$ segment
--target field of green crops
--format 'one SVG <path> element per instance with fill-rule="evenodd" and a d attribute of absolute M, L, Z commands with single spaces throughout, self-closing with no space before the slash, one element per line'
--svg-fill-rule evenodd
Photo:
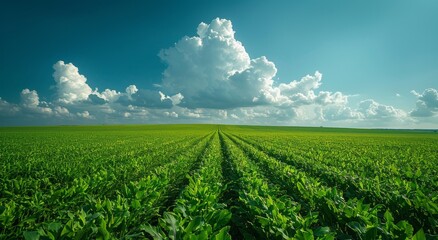
<path fill-rule="evenodd" d="M 231 239 L 438 239 L 438 133 L 423 131 L 369 130 L 321 128 L 269 127 L 211 125 L 124 125 L 120 126 L 80 126 L 0 128 L 0 239 Z"/>

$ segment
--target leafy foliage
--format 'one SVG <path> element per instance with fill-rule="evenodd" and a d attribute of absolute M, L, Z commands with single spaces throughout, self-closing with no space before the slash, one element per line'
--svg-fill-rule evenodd
<path fill-rule="evenodd" d="M 148 126 L 106 126 L 19 128 L 0 128 L 0 239 L 274 239 L 436 239 L 438 235 L 438 136 L 434 133 L 373 130 L 267 127 L 211 125 L 152 125 Z"/>

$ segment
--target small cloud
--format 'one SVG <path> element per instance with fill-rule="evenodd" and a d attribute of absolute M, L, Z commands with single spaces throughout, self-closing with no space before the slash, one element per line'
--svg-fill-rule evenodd
<path fill-rule="evenodd" d="M 91 114 L 87 111 L 82 111 L 84 112 L 79 112 L 78 111 L 77 116 L 87 119 L 94 119 L 94 116 L 90 115 Z"/>
<path fill-rule="evenodd" d="M 381 104 L 371 99 L 360 101 L 358 111 L 362 113 L 365 117 L 365 118 L 372 119 L 392 118 L 397 119 L 405 118 L 408 115 L 403 110 L 395 108 L 395 107 L 382 104 Z"/>
<path fill-rule="evenodd" d="M 70 114 L 69 110 L 67 108 L 60 106 L 56 106 L 54 109 L 55 113 L 60 116 L 69 116 Z"/>
<path fill-rule="evenodd" d="M 422 95 L 420 94 L 414 90 L 412 90 L 409 92 L 418 97 Z"/>
<path fill-rule="evenodd" d="M 20 112 L 20 107 L 15 104 L 12 104 L 4 100 L 0 97 L 0 116 L 13 116 Z"/>
<path fill-rule="evenodd" d="M 134 85 L 130 85 L 125 89 L 127 90 L 125 90 L 128 95 L 130 96 L 138 92 L 138 90 L 136 86 Z"/>
<path fill-rule="evenodd" d="M 42 114 L 52 114 L 52 110 L 48 105 L 46 102 L 41 102 L 40 103 L 38 94 L 35 90 L 23 89 L 21 93 L 20 94 L 21 100 L 21 104 L 24 110 L 28 112 L 30 112 Z"/>
<path fill-rule="evenodd" d="M 398 93 L 394 94 L 397 96 L 395 97 L 400 97 L 402 96 Z"/>
<path fill-rule="evenodd" d="M 97 88 L 92 94 L 93 94 L 106 101 L 107 102 L 113 102 L 117 101 L 121 94 L 122 93 L 115 91 L 117 90 L 106 89 L 102 92 L 99 93 Z"/>
<path fill-rule="evenodd" d="M 26 107 L 35 108 L 39 105 L 39 97 L 36 91 L 35 90 L 23 89 L 20 94 L 21 100 L 21 104 Z"/>
<path fill-rule="evenodd" d="M 416 109 L 412 110 L 410 113 L 411 116 L 416 117 L 428 117 L 435 116 L 438 112 L 438 91 L 433 88 L 429 88 L 424 90 L 422 94 L 417 93 L 415 90 L 410 91 L 418 98 L 416 104 Z"/>
<path fill-rule="evenodd" d="M 225 119 L 229 118 L 228 117 L 228 113 L 227 110 L 218 110 L 218 114 L 220 118 Z"/>
<path fill-rule="evenodd" d="M 173 103 L 171 99 L 164 97 L 163 101 L 161 96 L 158 91 L 154 91 L 145 89 L 138 89 L 138 91 L 132 95 L 128 95 L 122 94 L 117 101 L 117 103 L 118 103 L 125 106 L 130 106 L 128 105 L 134 106 L 151 108 L 156 109 L 168 109 L 173 107 Z"/>
<path fill-rule="evenodd" d="M 167 96 L 160 91 L 159 90 L 160 100 L 163 101 L 164 101 L 168 99 L 168 100 L 172 100 L 171 101 L 174 106 L 180 104 L 182 99 L 185 97 L 180 93 L 176 94 L 172 96 Z"/>
<path fill-rule="evenodd" d="M 56 83 L 57 94 L 58 96 L 58 101 L 69 104 L 79 101 L 87 100 L 89 95 L 92 93 L 92 89 L 90 87 L 86 82 L 87 81 L 86 77 L 80 74 L 78 68 L 71 63 L 66 64 L 62 61 L 59 61 L 53 65 L 54 72 L 53 77 Z"/>
<path fill-rule="evenodd" d="M 173 112 L 164 112 L 164 115 L 170 117 L 174 118 L 178 118 L 178 114 L 176 112 L 172 111 Z"/>

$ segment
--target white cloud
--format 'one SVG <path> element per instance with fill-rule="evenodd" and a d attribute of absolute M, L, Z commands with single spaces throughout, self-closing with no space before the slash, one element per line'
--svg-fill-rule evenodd
<path fill-rule="evenodd" d="M 158 109 L 167 109 L 171 108 L 182 100 L 182 95 L 176 94 L 170 97 L 163 94 L 158 91 L 149 90 L 145 89 L 140 89 L 134 94 L 130 95 L 126 94 L 122 94 L 116 102 L 125 106 L 130 106 L 128 105 Z"/>
<path fill-rule="evenodd" d="M 130 96 L 138 92 L 138 90 L 136 86 L 134 85 L 130 85 L 125 89 L 127 90 L 125 90 L 128 95 Z"/>
<path fill-rule="evenodd" d="M 178 118 L 179 115 L 174 111 L 170 112 L 167 112 L 167 111 L 163 113 L 165 117 L 166 116 L 174 118 Z"/>
<path fill-rule="evenodd" d="M 76 113 L 77 115 L 77 116 L 87 119 L 94 119 L 94 115 L 93 117 L 88 111 L 85 111 Z"/>
<path fill-rule="evenodd" d="M 10 103 L 5 100 L 3 100 L 0 96 L 0 116 L 13 116 L 17 114 L 20 110 L 20 109 L 17 105 L 13 104 Z"/>
<path fill-rule="evenodd" d="M 272 105 L 282 107 L 287 107 L 314 104 L 326 105 L 331 104 L 342 104 L 346 102 L 348 97 L 339 92 L 334 93 L 322 91 L 318 93 L 313 92 L 321 86 L 322 74 L 317 71 L 314 76 L 308 75 L 304 77 L 299 81 L 293 81 L 287 84 L 283 83 L 276 87 L 273 79 L 278 71 L 275 65 L 264 56 L 251 59 L 240 41 L 235 39 L 232 24 L 230 20 L 215 18 L 210 24 L 202 23 L 198 25 L 197 36 L 191 37 L 184 37 L 172 47 L 161 51 L 159 56 L 168 65 L 163 74 L 162 85 L 163 92 L 172 94 L 181 93 L 184 97 L 184 101 L 179 105 L 190 108 L 205 108 L 228 109 L 264 105 Z M 163 93 L 161 99 L 167 98 Z"/>
<path fill-rule="evenodd" d="M 62 61 L 59 61 L 53 65 L 54 70 L 53 77 L 56 83 L 56 87 L 59 101 L 65 103 L 73 103 L 79 101 L 87 100 L 89 95 L 92 93 L 92 89 L 90 87 L 86 82 L 87 81 L 86 77 L 80 74 L 78 68 L 71 63 L 66 64 Z"/>
<path fill-rule="evenodd" d="M 39 97 L 36 91 L 35 90 L 23 89 L 20 94 L 21 100 L 22 105 L 26 107 L 36 108 L 39 104 Z"/>
<path fill-rule="evenodd" d="M 360 101 L 358 111 L 362 113 L 363 114 L 365 118 L 374 119 L 391 118 L 402 119 L 406 117 L 407 113 L 404 111 L 400 109 L 395 108 L 395 107 L 382 104 L 379 103 L 371 99 Z"/>
<path fill-rule="evenodd" d="M 162 102 L 168 99 L 169 100 L 171 101 L 174 106 L 180 104 L 182 100 L 185 97 L 180 93 L 178 93 L 172 96 L 167 96 L 160 91 L 159 90 L 160 99 Z"/>
<path fill-rule="evenodd" d="M 132 114 L 129 116 L 137 116 L 144 117 L 148 115 L 149 113 L 149 112 L 146 108 L 142 107 L 141 107 L 130 105 L 127 106 L 127 111 Z"/>
<path fill-rule="evenodd" d="M 422 95 L 420 94 L 414 90 L 409 91 L 414 95 L 418 97 L 419 97 Z"/>
<path fill-rule="evenodd" d="M 429 88 L 424 90 L 422 94 L 419 93 L 414 90 L 410 91 L 418 98 L 416 104 L 416 109 L 410 112 L 410 115 L 414 117 L 428 117 L 435 116 L 438 112 L 438 91 L 433 88 Z"/>
<path fill-rule="evenodd" d="M 107 102 L 115 102 L 121 95 L 121 93 L 116 91 L 117 90 L 106 89 L 102 92 L 99 93 L 97 88 L 92 94 L 93 94 L 102 99 L 106 101 Z"/>
<path fill-rule="evenodd" d="M 54 109 L 55 113 L 61 116 L 69 116 L 70 114 L 69 110 L 67 108 L 60 106 L 56 106 Z"/>
<path fill-rule="evenodd" d="M 308 75 L 304 77 L 299 81 L 294 80 L 288 84 L 280 84 L 279 87 L 282 93 L 283 93 L 290 96 L 300 93 L 307 93 L 311 91 L 320 87 L 322 83 L 321 84 L 322 79 L 322 75 L 320 72 L 316 71 L 314 75 L 315 76 Z"/>
<path fill-rule="evenodd" d="M 228 112 L 225 110 L 218 110 L 218 114 L 220 118 L 227 119 L 228 117 Z"/>
<path fill-rule="evenodd" d="M 163 74 L 162 89 L 167 93 L 175 94 L 180 93 L 185 96 L 185 101 L 183 105 L 192 108 L 202 107 L 207 108 L 221 108 L 238 107 L 244 105 L 254 105 L 253 98 L 260 95 L 260 86 L 256 79 L 249 85 L 245 75 L 253 74 L 261 77 L 265 76 L 264 69 L 257 69 L 258 65 L 263 65 L 269 62 L 264 58 L 251 61 L 249 56 L 242 44 L 234 38 L 234 31 L 230 20 L 216 18 L 209 24 L 201 23 L 198 27 L 198 36 L 190 37 L 184 37 L 172 47 L 161 51 L 159 55 L 162 60 L 168 65 Z"/>
<path fill-rule="evenodd" d="M 340 92 L 336 92 L 334 93 L 326 91 L 321 91 L 317 94 L 315 94 L 315 90 L 319 88 L 322 84 L 322 75 L 320 72 L 316 71 L 314 75 L 307 75 L 303 77 L 299 82 L 295 80 L 287 84 L 282 83 L 278 87 L 282 95 L 287 96 L 289 100 L 288 103 L 295 106 L 314 104 L 327 105 L 331 104 L 342 105 L 346 104 L 348 101 L 348 97 Z"/>
<path fill-rule="evenodd" d="M 0 98 L 0 115 L 4 116 L 45 118 L 45 123 L 52 121 L 58 123 L 65 121 L 73 123 L 106 122 L 104 123 L 145 122 L 171 123 L 177 121 L 257 124 L 308 125 L 329 125 L 333 123 L 346 123 L 350 126 L 374 126 L 412 121 L 409 114 L 402 110 L 392 106 L 381 104 L 371 99 L 362 101 L 355 107 L 348 101 L 351 96 L 340 92 L 331 92 L 321 89 L 323 76 L 319 71 L 287 83 L 278 83 L 274 81 L 277 71 L 276 65 L 265 57 L 250 58 L 242 43 L 236 39 L 231 21 L 217 18 L 208 24 L 204 23 L 199 24 L 196 36 L 182 38 L 172 47 L 163 50 L 158 54 L 167 67 L 163 73 L 162 81 L 151 89 L 138 89 L 136 85 L 130 85 L 121 91 L 103 87 L 104 91 L 100 92 L 95 87 L 91 88 L 87 83 L 87 78 L 79 73 L 78 68 L 71 63 L 66 64 L 60 60 L 54 66 L 53 77 L 56 83 L 56 97 L 50 101 L 42 101 L 35 90 L 24 89 L 21 93 L 21 101 L 17 104 L 10 103 Z M 430 88 L 421 93 L 411 91 L 418 99 L 416 109 L 410 112 L 410 116 L 435 116 L 438 112 L 438 95 L 437 90 Z"/>
<path fill-rule="evenodd" d="M 365 118 L 364 114 L 363 113 L 346 106 L 338 106 L 334 105 L 336 106 L 329 106 L 324 108 L 323 111 L 323 119 L 327 121 L 333 121 L 352 120 L 361 120 Z"/>
<path fill-rule="evenodd" d="M 40 103 L 38 94 L 36 90 L 23 89 L 20 94 L 22 107 L 27 111 L 38 113 L 46 114 L 50 114 L 52 113 L 52 109 L 50 108 L 46 102 L 41 102 Z"/>

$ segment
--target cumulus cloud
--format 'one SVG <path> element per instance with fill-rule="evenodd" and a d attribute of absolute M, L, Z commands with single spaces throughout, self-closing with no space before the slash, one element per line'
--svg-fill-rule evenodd
<path fill-rule="evenodd" d="M 176 94 L 172 96 L 167 96 L 160 91 L 159 90 L 160 99 L 162 102 L 168 99 L 169 100 L 171 101 L 173 105 L 177 105 L 181 103 L 181 102 L 184 97 L 181 93 Z"/>
<path fill-rule="evenodd" d="M 249 68 L 250 64 L 250 59 L 248 54 L 242 44 L 234 38 L 234 34 L 231 21 L 217 18 L 213 20 L 210 24 L 203 23 L 199 24 L 197 32 L 198 36 L 190 37 L 184 37 L 172 47 L 161 51 L 158 56 L 168 65 L 163 74 L 163 79 L 161 85 L 166 92 L 172 94 L 183 93 L 186 102 L 185 105 L 194 108 L 199 107 L 228 108 L 227 104 L 219 101 L 209 101 L 209 99 L 215 99 L 219 100 L 229 98 L 236 101 L 236 91 L 227 91 L 232 89 L 233 82 L 230 77 Z M 234 101 L 226 101 L 229 103 Z"/>
<path fill-rule="evenodd" d="M 218 114 L 220 118 L 227 119 L 228 117 L 228 112 L 225 110 L 218 110 Z"/>
<path fill-rule="evenodd" d="M 410 115 L 414 117 L 428 117 L 435 116 L 438 112 L 438 91 L 433 88 L 429 88 L 424 90 L 421 94 L 412 89 L 411 93 L 413 94 L 418 98 L 416 104 L 416 109 L 410 112 Z"/>
<path fill-rule="evenodd" d="M 197 36 L 191 37 L 184 37 L 172 47 L 161 51 L 159 57 L 168 65 L 163 74 L 162 87 L 165 92 L 173 94 L 180 93 L 185 97 L 182 105 L 190 108 L 216 108 L 223 109 L 266 104 L 272 97 L 268 99 L 268 95 L 273 95 L 272 80 L 277 71 L 274 64 L 265 57 L 251 59 L 240 41 L 235 39 L 231 21 L 224 19 L 215 18 L 210 24 L 202 23 L 198 25 Z"/>
<path fill-rule="evenodd" d="M 182 100 L 182 94 L 181 96 L 177 94 L 171 97 L 165 95 L 157 91 L 150 90 L 146 89 L 140 89 L 134 94 L 130 95 L 122 94 L 119 98 L 117 102 L 125 106 L 133 105 L 134 106 L 150 108 L 157 109 L 167 109 L 171 108 Z"/>
<path fill-rule="evenodd" d="M 12 116 L 19 112 L 20 110 L 20 109 L 16 104 L 12 104 L 4 100 L 0 97 L 0 115 L 3 116 Z"/>
<path fill-rule="evenodd" d="M 50 114 L 52 113 L 52 109 L 50 108 L 46 102 L 41 102 L 40 103 L 38 94 L 36 90 L 23 89 L 20 94 L 21 100 L 21 104 L 24 108 L 25 110 L 40 113 L 46 114 Z"/>
<path fill-rule="evenodd" d="M 138 90 L 136 86 L 137 85 L 130 85 L 125 89 L 127 90 L 125 90 L 128 95 L 130 96 L 138 92 Z"/>
<path fill-rule="evenodd" d="M 164 116 L 166 116 L 174 118 L 178 118 L 179 114 L 174 111 L 170 112 L 165 111 L 167 112 L 164 112 Z"/>
<path fill-rule="evenodd" d="M 379 103 L 371 99 L 360 101 L 358 111 L 362 113 L 366 118 L 375 119 L 390 118 L 394 118 L 401 119 L 407 116 L 406 112 L 400 109 L 395 108 L 395 107 L 382 104 Z"/>
<path fill-rule="evenodd" d="M 323 74 L 318 71 L 293 81 L 280 83 L 275 81 L 277 69 L 274 63 L 264 56 L 251 58 L 241 42 L 236 39 L 232 21 L 217 18 L 208 23 L 199 23 L 196 36 L 182 38 L 171 47 L 160 51 L 159 56 L 166 65 L 161 81 L 151 89 L 140 89 L 135 85 L 130 85 L 124 89 L 113 89 L 102 86 L 103 92 L 94 86 L 89 86 L 86 78 L 74 64 L 59 61 L 53 65 L 56 94 L 54 98 L 46 102 L 44 97 L 40 99 L 36 90 L 24 89 L 20 92 L 21 101 L 15 105 L 0 98 L 0 116 L 29 116 L 46 117 L 47 122 L 53 119 L 61 119 L 57 123 L 65 121 L 73 123 L 88 123 L 92 121 L 99 123 L 148 122 L 169 123 L 178 121 L 235 123 L 254 124 L 313 125 L 322 123 L 343 122 L 371 124 L 391 123 L 397 121 L 408 121 L 409 117 L 434 116 L 438 111 L 438 94 L 436 89 L 427 89 L 422 93 L 411 91 L 417 98 L 417 107 L 409 113 L 395 107 L 379 103 L 371 99 L 365 100 L 354 106 L 348 101 L 350 96 L 340 92 L 323 91 Z"/>
<path fill-rule="evenodd" d="M 117 102 L 120 98 L 122 102 L 126 103 L 133 100 L 133 95 L 134 95 L 139 91 L 135 85 L 129 85 L 125 90 L 125 92 L 119 92 L 115 90 L 107 89 L 101 92 L 99 92 L 97 88 L 88 96 L 88 101 L 89 101 L 95 104 L 101 104 Z"/>
<path fill-rule="evenodd" d="M 190 108 L 205 108 L 228 109 L 263 105 L 286 106 L 296 106 L 310 104 L 341 104 L 347 102 L 347 97 L 339 92 L 334 93 L 322 91 L 318 93 L 313 92 L 321 86 L 322 74 L 317 71 L 314 76 L 308 75 L 298 81 L 294 81 L 276 86 L 274 81 L 277 71 L 274 63 L 270 61 L 264 56 L 252 60 L 241 42 L 235 39 L 232 21 L 216 18 L 210 24 L 200 23 L 197 30 L 197 36 L 189 37 L 184 37 L 173 46 L 160 52 L 159 57 L 168 65 L 164 72 L 161 87 L 165 93 L 175 94 L 179 93 L 184 96 L 184 101 L 179 105 Z"/>
<path fill-rule="evenodd" d="M 86 82 L 87 80 L 85 76 L 80 74 L 78 68 L 71 63 L 66 64 L 62 61 L 59 61 L 53 65 L 54 72 L 53 77 L 56 83 L 56 87 L 59 101 L 65 103 L 73 103 L 79 101 L 87 100 L 89 95 L 92 93 L 92 89 L 90 87 Z"/>
<path fill-rule="evenodd" d="M 91 114 L 87 111 L 82 111 L 84 112 L 79 112 L 78 111 L 77 116 L 87 119 L 94 119 L 94 116 L 90 115 Z"/>
<path fill-rule="evenodd" d="M 322 116 L 325 121 L 334 121 L 353 120 L 363 120 L 366 116 L 361 112 L 350 107 L 346 106 L 340 106 L 336 105 L 334 106 L 325 107 L 322 111 Z"/>
<path fill-rule="evenodd" d="M 35 90 L 23 89 L 20 94 L 21 100 L 22 105 L 28 107 L 37 107 L 39 104 L 39 97 L 36 91 Z"/>
<path fill-rule="evenodd" d="M 96 88 L 96 91 L 93 93 L 95 94 L 99 97 L 108 102 L 113 102 L 117 100 L 120 97 L 121 93 L 116 91 L 116 90 L 105 89 L 104 91 L 99 93 Z"/>
<path fill-rule="evenodd" d="M 287 103 L 291 104 L 295 106 L 314 104 L 327 105 L 332 104 L 341 105 L 346 104 L 348 100 L 346 95 L 345 95 L 340 92 L 336 92 L 334 93 L 326 91 L 321 91 L 316 94 L 315 91 L 317 89 L 322 85 L 322 75 L 320 72 L 316 71 L 314 75 L 307 75 L 303 77 L 298 81 L 295 80 L 287 84 L 282 83 L 278 87 L 282 95 L 289 97 Z"/>
<path fill-rule="evenodd" d="M 56 106 L 54 109 L 55 113 L 60 116 L 70 116 L 70 113 L 68 109 L 64 107 L 60 106 Z"/>
<path fill-rule="evenodd" d="M 318 72 L 315 72 L 314 76 L 308 75 L 304 77 L 299 81 L 293 81 L 288 84 L 280 84 L 279 87 L 282 92 L 288 95 L 294 95 L 300 93 L 306 93 L 318 88 L 321 86 L 322 76 L 321 72 L 316 71 Z"/>

